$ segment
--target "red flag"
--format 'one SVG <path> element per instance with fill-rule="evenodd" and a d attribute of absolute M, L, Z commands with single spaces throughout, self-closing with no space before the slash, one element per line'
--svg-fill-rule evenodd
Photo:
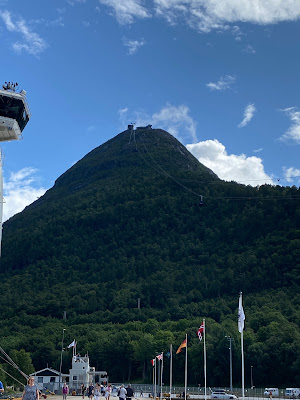
<path fill-rule="evenodd" d="M 155 364 L 155 358 L 150 361 L 152 366 L 156 365 Z"/>
<path fill-rule="evenodd" d="M 163 353 L 161 353 L 161 354 L 156 356 L 156 357 L 158 360 L 162 360 L 163 358 Z"/>
<path fill-rule="evenodd" d="M 203 336 L 204 332 L 204 324 L 203 322 L 197 332 L 198 338 L 199 336 L 199 340 L 202 341 Z"/>

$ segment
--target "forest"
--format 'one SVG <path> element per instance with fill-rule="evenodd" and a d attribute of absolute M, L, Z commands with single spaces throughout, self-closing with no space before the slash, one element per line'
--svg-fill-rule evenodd
<path fill-rule="evenodd" d="M 246 317 L 244 336 L 246 386 L 250 384 L 250 367 L 253 367 L 255 386 L 300 386 L 300 360 L 299 229 L 300 223 L 299 188 L 268 185 L 255 187 L 220 180 L 214 173 L 199 163 L 174 137 L 162 130 L 136 131 L 130 143 L 130 131 L 125 131 L 92 151 L 60 177 L 46 194 L 4 224 L 2 254 L 0 265 L 1 295 L 0 299 L 1 315 L 0 345 L 16 360 L 22 370 L 30 372 L 50 366 L 59 370 L 62 330 L 66 329 L 65 345 L 76 339 L 79 351 L 90 355 L 91 365 L 108 372 L 112 382 L 151 382 L 152 373 L 150 361 L 157 353 L 169 351 L 171 343 L 175 351 L 188 334 L 189 384 L 203 384 L 203 346 L 196 334 L 202 320 L 206 319 L 208 386 L 229 386 L 229 356 L 227 335 L 233 337 L 233 385 L 241 385 L 240 337 L 237 327 L 238 294 L 242 290 Z M 184 379 L 184 352 L 174 356 L 174 383 L 181 384 Z M 70 369 L 71 350 L 63 352 L 63 371 Z M 12 379 L 0 369 L 0 379 L 9 385 Z M 169 378 L 166 358 L 165 379 Z M 3 361 L 1 368 L 10 369 Z"/>

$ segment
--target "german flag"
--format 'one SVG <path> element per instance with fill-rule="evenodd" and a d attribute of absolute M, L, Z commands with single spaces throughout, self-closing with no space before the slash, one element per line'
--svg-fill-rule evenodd
<path fill-rule="evenodd" d="M 187 340 L 185 339 L 181 344 L 176 352 L 176 354 L 180 353 L 182 349 L 187 347 Z"/>

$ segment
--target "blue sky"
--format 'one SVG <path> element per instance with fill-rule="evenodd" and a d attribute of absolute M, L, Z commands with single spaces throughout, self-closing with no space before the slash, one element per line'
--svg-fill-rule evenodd
<path fill-rule="evenodd" d="M 17 81 L 26 92 L 33 117 L 23 132 L 23 141 L 4 143 L 4 220 L 21 210 L 51 187 L 59 176 L 90 151 L 125 129 L 132 120 L 139 125 L 151 123 L 154 128 L 166 129 L 181 141 L 202 163 L 210 168 L 221 178 L 256 186 L 264 183 L 299 186 L 300 176 L 299 154 L 300 134 L 300 45 L 300 0 L 55 0 L 0 0 L 1 77 L 3 81 Z"/>

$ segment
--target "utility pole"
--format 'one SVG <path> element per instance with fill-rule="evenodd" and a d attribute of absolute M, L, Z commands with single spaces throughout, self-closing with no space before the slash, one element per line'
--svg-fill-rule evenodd
<path fill-rule="evenodd" d="M 230 360 L 230 388 L 231 392 L 233 390 L 232 379 L 232 337 L 230 336 L 225 336 L 229 342 L 229 346 Z"/>

